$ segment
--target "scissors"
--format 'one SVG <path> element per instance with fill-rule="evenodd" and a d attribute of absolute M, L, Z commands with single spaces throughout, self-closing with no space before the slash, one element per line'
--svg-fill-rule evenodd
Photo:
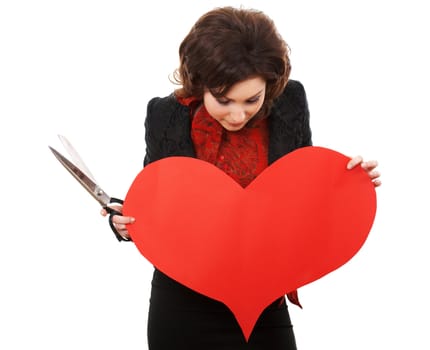
<path fill-rule="evenodd" d="M 58 160 L 69 172 L 98 202 L 109 214 L 109 224 L 116 237 L 120 241 L 126 241 L 131 240 L 121 236 L 118 232 L 113 223 L 112 219 L 114 215 L 123 215 L 120 212 L 110 207 L 109 204 L 114 203 L 118 203 L 123 204 L 123 200 L 113 197 L 108 196 L 106 192 L 100 187 L 92 174 L 81 158 L 78 153 L 67 139 L 67 138 L 61 135 L 57 135 L 64 147 L 68 152 L 73 162 L 69 160 L 51 146 L 48 146 Z"/>

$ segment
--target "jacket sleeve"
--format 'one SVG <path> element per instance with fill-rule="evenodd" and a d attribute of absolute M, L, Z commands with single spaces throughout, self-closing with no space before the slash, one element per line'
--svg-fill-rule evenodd
<path fill-rule="evenodd" d="M 309 146 L 313 145 L 312 140 L 312 134 L 310 124 L 310 114 L 308 106 L 308 103 L 305 90 L 303 86 L 302 87 L 302 95 L 303 107 L 302 118 L 301 143 L 300 147 Z"/>
<path fill-rule="evenodd" d="M 162 125 L 156 125 L 161 123 L 161 118 L 157 118 L 156 114 L 153 110 L 155 105 L 160 101 L 160 97 L 156 97 L 151 99 L 148 103 L 147 108 L 147 113 L 144 125 L 145 127 L 145 137 L 146 151 L 144 161 L 144 166 L 160 158 L 161 156 L 161 145 L 160 130 L 162 129 Z"/>
<path fill-rule="evenodd" d="M 190 134 L 190 119 L 188 107 L 184 106 L 177 102 L 174 93 L 166 97 L 156 97 L 150 100 L 147 107 L 147 115 L 145 121 L 145 134 L 146 152 L 144 162 L 144 166 L 150 163 L 169 156 L 195 156 L 195 154 Z"/>
<path fill-rule="evenodd" d="M 302 84 L 298 81 L 290 80 L 281 96 L 275 101 L 271 112 L 269 126 L 270 135 L 269 154 L 269 164 L 286 154 L 298 148 L 312 145 L 310 122 L 310 115 L 305 90 Z"/>
<path fill-rule="evenodd" d="M 297 141 L 296 147 L 298 148 L 312 145 L 312 136 L 310 124 L 310 115 L 307 98 L 306 94 L 305 89 L 301 82 L 293 80 L 289 82 L 290 87 L 289 91 L 291 103 L 291 107 L 294 113 L 293 123 L 295 124 Z"/>

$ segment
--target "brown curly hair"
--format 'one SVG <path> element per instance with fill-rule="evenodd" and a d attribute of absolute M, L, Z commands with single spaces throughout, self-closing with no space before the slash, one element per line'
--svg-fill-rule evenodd
<path fill-rule="evenodd" d="M 281 94 L 288 80 L 291 69 L 288 46 L 278 32 L 272 19 L 262 12 L 254 9 L 235 8 L 227 6 L 214 9 L 206 13 L 199 18 L 182 42 L 179 48 L 180 65 L 175 71 L 173 77 L 175 83 L 182 86 L 175 91 L 177 96 L 202 98 L 206 87 L 216 97 L 224 96 L 234 84 L 247 79 L 258 76 L 263 78 L 266 82 L 266 91 L 265 100 L 261 112 L 266 114 L 269 110 L 273 100 Z"/>

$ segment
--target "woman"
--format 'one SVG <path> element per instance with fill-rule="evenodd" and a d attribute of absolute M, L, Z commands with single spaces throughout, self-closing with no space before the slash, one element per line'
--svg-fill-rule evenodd
<path fill-rule="evenodd" d="M 307 101 L 304 89 L 300 82 L 289 80 L 290 66 L 288 47 L 277 31 L 272 20 L 260 11 L 226 7 L 214 9 L 205 14 L 197 21 L 179 47 L 180 63 L 174 77 L 179 86 L 171 95 L 163 98 L 154 98 L 148 104 L 146 122 L 146 153 L 144 165 L 169 156 L 183 156 L 196 157 L 214 164 L 228 174 L 241 185 L 245 187 L 264 169 L 277 159 L 298 148 L 312 145 Z M 224 304 L 194 292 L 155 269 L 153 278 L 148 323 L 148 343 L 151 350 L 170 349 L 236 349 L 296 349 L 296 344 L 285 298 L 280 298 L 267 307 L 260 317 L 247 343 L 233 315 Z M 377 161 L 364 162 L 360 156 L 352 158 L 346 165 L 349 169 L 360 165 L 367 171 L 375 186 L 380 186 L 379 173 L 375 170 Z M 125 240 L 129 239 L 126 225 L 133 223 L 134 218 L 116 215 L 112 219 L 117 231 Z M 300 306 L 296 291 L 288 295 L 289 301 Z"/>

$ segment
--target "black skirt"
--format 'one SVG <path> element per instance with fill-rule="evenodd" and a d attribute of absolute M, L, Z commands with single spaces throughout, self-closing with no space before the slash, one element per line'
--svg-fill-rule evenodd
<path fill-rule="evenodd" d="M 222 303 L 195 292 L 173 280 L 156 269 L 153 278 L 148 320 L 148 340 L 149 350 L 242 350 L 297 350 L 295 338 L 286 303 L 284 298 L 278 299 L 266 308 L 258 320 L 247 343 L 232 312 Z"/>

